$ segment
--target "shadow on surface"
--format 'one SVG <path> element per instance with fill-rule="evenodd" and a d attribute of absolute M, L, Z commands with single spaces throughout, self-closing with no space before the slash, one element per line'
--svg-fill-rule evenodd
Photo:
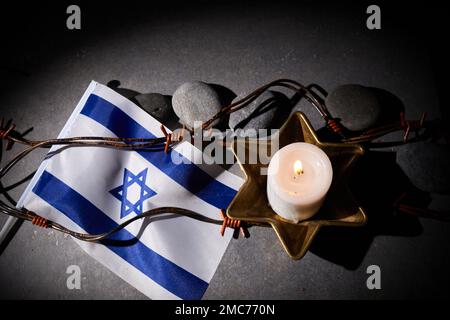
<path fill-rule="evenodd" d="M 416 206 L 426 206 L 430 201 L 430 196 L 414 187 L 396 162 L 396 154 L 392 152 L 369 152 L 357 162 L 351 178 L 350 187 L 356 199 L 366 212 L 368 216 L 368 222 L 366 226 L 359 228 L 342 228 L 328 227 L 322 228 L 311 247 L 311 252 L 325 259 L 349 269 L 356 269 L 362 262 L 374 238 L 378 235 L 412 237 L 420 235 L 423 230 L 418 218 L 401 213 L 397 213 L 394 209 L 394 203 L 406 190 L 415 196 Z"/>

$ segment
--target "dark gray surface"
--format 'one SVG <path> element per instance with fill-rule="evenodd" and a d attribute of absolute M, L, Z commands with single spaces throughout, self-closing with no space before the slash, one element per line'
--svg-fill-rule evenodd
<path fill-rule="evenodd" d="M 229 5 L 207 10 L 197 9 L 185 12 L 163 13 L 149 9 L 137 23 L 124 24 L 105 32 L 94 33 L 39 63 L 31 64 L 26 75 L 11 70 L 4 75 L 10 84 L 1 94 L 1 115 L 13 118 L 21 130 L 33 126 L 32 138 L 56 137 L 92 78 L 104 84 L 114 79 L 120 80 L 123 87 L 140 92 L 157 92 L 169 95 L 183 82 L 196 80 L 220 84 L 243 96 L 258 86 L 278 78 L 291 78 L 306 83 L 317 83 L 328 90 L 345 83 L 353 83 L 385 89 L 400 98 L 405 106 L 409 118 L 416 118 L 426 109 L 430 120 L 439 117 L 439 108 L 428 56 L 421 43 L 409 35 L 409 30 L 368 31 L 365 27 L 365 7 L 348 14 L 336 8 L 325 10 L 317 8 L 281 6 L 259 9 L 248 7 L 241 9 Z M 447 287 L 450 282 L 450 258 L 449 224 L 430 220 L 419 220 L 419 233 L 412 235 L 380 232 L 368 241 L 367 247 L 355 257 L 356 264 L 335 263 L 310 251 L 301 261 L 289 260 L 271 229 L 252 227 L 250 239 L 232 240 L 204 297 L 208 299 L 243 298 L 247 299 L 386 298 L 448 297 Z M 5 298 L 23 298 L 140 299 L 144 296 L 86 254 L 70 239 L 25 223 L 0 258 L 0 297 Z M 382 272 L 382 290 L 369 291 L 366 287 L 366 267 L 372 264 L 380 265 Z M 15 168 L 5 180 L 11 182 L 36 168 L 42 158 L 42 154 L 32 154 L 26 162 Z M 82 290 L 66 289 L 66 268 L 72 264 L 80 265 L 82 274 Z M 323 125 L 318 115 L 302 101 L 297 108 L 305 112 L 317 128 Z M 340 247 L 342 256 L 353 254 L 347 243 L 337 236 L 324 241 Z M 446 209 L 447 197 L 433 195 L 432 208 Z M 27 59 L 17 58 L 14 63 L 27 66 Z M 376 198 L 384 192 L 381 186 L 372 196 Z M 386 185 L 392 183 L 386 176 Z M 19 196 L 21 189 L 12 194 Z M 0 215 L 1 224 L 6 219 Z"/>

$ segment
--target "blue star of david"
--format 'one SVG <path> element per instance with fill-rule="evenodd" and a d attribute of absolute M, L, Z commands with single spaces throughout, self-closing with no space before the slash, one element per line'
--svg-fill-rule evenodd
<path fill-rule="evenodd" d="M 143 209 L 143 202 L 147 199 L 157 194 L 145 184 L 148 170 L 147 168 L 136 175 L 135 176 L 132 172 L 125 168 L 124 171 L 123 184 L 109 191 L 114 197 L 121 201 L 121 212 L 120 217 L 122 218 L 133 212 L 137 214 L 141 214 Z M 128 188 L 132 186 L 133 184 L 137 184 L 140 188 L 140 195 L 138 200 L 134 203 L 128 200 L 127 193 L 128 195 Z"/>

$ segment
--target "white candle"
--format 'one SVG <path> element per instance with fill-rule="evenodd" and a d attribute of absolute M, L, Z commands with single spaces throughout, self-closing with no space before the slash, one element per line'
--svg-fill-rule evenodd
<path fill-rule="evenodd" d="M 286 219 L 296 223 L 299 221 L 307 219 L 314 215 L 320 208 L 331 185 L 333 174 L 331 162 L 326 153 L 316 146 L 308 143 L 299 142 L 288 145 L 277 151 L 271 160 L 268 168 L 267 191 L 268 200 L 272 208 L 277 214 Z"/>

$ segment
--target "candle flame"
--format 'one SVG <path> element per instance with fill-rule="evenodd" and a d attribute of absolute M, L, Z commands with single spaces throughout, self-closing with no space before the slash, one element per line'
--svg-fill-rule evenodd
<path fill-rule="evenodd" d="M 294 164 L 294 171 L 296 175 L 299 175 L 303 173 L 303 166 L 301 161 L 299 160 L 297 160 Z"/>

